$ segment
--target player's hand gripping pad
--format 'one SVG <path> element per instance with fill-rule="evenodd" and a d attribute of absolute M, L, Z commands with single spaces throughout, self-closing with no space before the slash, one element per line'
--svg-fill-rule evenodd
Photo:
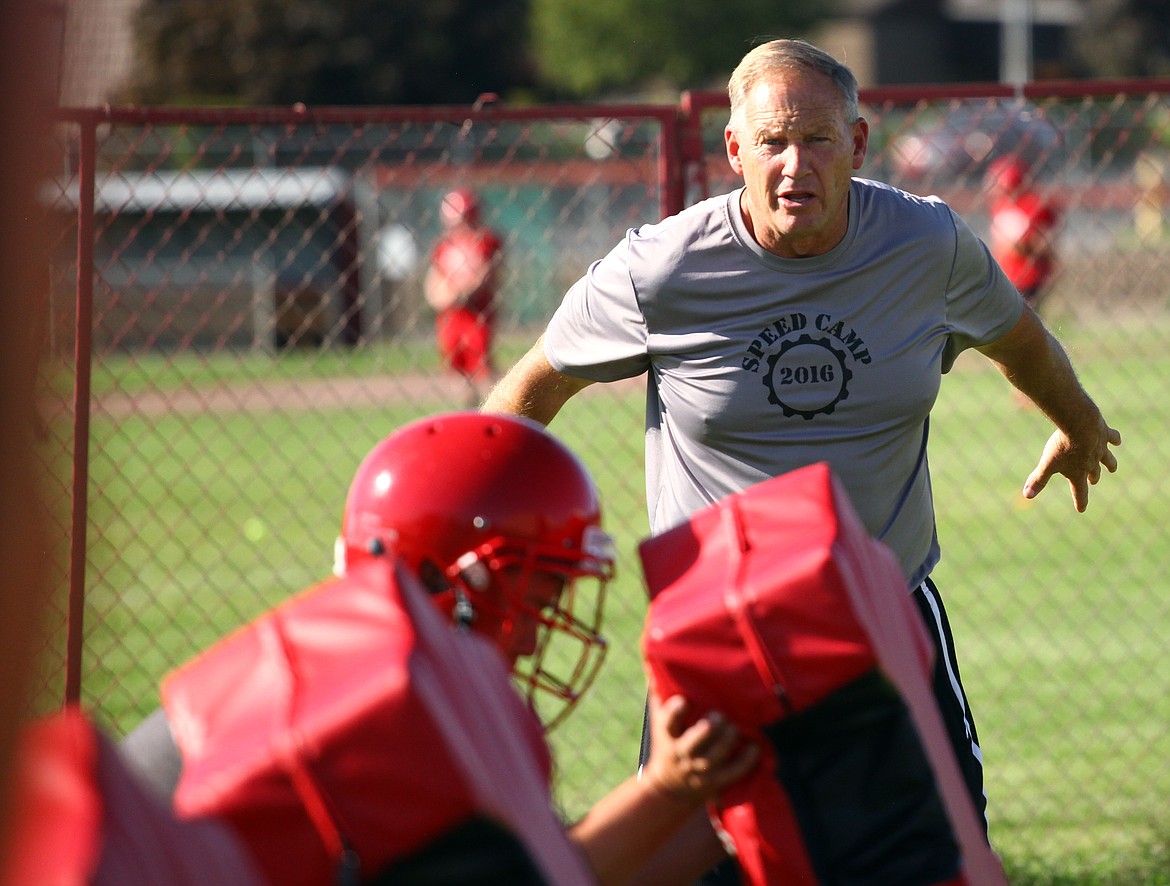
<path fill-rule="evenodd" d="M 640 551 L 651 601 L 642 640 L 649 676 L 661 698 L 681 692 L 700 710 L 720 710 L 765 749 L 764 760 L 752 775 L 725 791 L 711 810 L 714 821 L 733 844 L 741 867 L 752 884 L 1003 884 L 1001 866 L 990 851 L 954 759 L 931 690 L 932 648 L 892 552 L 869 536 L 827 465 L 817 464 L 762 483 L 697 512 L 690 521 L 641 543 Z"/>
<path fill-rule="evenodd" d="M 513 688 L 499 651 L 477 636 L 454 631 L 407 570 L 377 560 L 309 589 L 249 624 L 168 677 L 163 683 L 163 701 L 184 761 L 174 805 L 183 816 L 216 816 L 230 821 L 274 884 L 429 882 L 443 864 L 443 883 L 589 883 L 588 872 L 553 813 L 548 788 L 550 762 L 540 726 Z M 494 854 L 487 845 L 504 832 L 512 841 Z"/>

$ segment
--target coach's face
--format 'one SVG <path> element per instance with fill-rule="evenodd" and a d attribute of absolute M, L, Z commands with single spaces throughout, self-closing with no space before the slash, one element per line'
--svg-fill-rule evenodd
<path fill-rule="evenodd" d="M 743 106 L 732 118 L 725 131 L 726 150 L 732 168 L 746 183 L 740 206 L 745 222 L 760 246 L 781 257 L 798 258 L 826 253 L 842 240 L 848 228 L 848 203 L 852 173 L 863 164 L 868 142 L 868 125 L 864 119 L 845 121 L 844 100 L 828 76 L 795 67 L 765 76 L 748 93 Z"/>

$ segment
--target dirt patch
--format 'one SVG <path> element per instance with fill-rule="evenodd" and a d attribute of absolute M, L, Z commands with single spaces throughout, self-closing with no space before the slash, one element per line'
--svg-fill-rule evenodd
<path fill-rule="evenodd" d="M 387 404 L 420 403 L 437 410 L 467 408 L 478 404 L 479 399 L 462 378 L 449 374 L 428 375 L 415 374 L 319 379 L 231 381 L 204 388 L 167 391 L 149 391 L 132 394 L 105 394 L 92 400 L 92 415 L 119 419 L 140 415 L 155 416 L 167 414 L 310 411 L 338 408 L 364 408 Z M 592 396 L 603 392 L 624 393 L 641 388 L 645 381 L 640 377 L 610 384 L 593 386 L 584 390 L 580 396 Z"/>

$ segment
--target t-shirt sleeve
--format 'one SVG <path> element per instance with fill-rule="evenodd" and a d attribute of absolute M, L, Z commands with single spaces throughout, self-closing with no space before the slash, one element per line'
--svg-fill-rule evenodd
<path fill-rule="evenodd" d="M 1012 329 L 1020 318 L 1024 305 L 1018 292 L 991 255 L 987 247 L 958 215 L 950 211 L 955 233 L 955 258 L 946 296 L 947 321 L 950 331 L 943 359 L 943 372 L 949 371 L 959 352 L 994 341 Z"/>
<path fill-rule="evenodd" d="M 648 369 L 646 324 L 630 277 L 628 236 L 602 259 L 592 264 L 585 275 L 569 289 L 547 327 L 544 342 L 545 356 L 554 368 L 569 375 L 599 382 L 611 381 L 637 376 Z"/>

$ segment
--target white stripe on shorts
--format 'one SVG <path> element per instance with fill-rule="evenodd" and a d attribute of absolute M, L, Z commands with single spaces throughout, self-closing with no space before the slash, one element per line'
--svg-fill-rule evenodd
<path fill-rule="evenodd" d="M 963 714 L 963 720 L 967 737 L 971 744 L 971 752 L 982 768 L 983 762 L 982 751 L 977 742 L 971 739 L 972 735 L 971 725 L 966 706 L 964 693 L 957 675 L 953 668 L 954 650 L 949 646 L 946 632 L 943 627 L 940 615 L 938 598 L 924 580 L 919 589 L 931 610 L 935 630 L 943 656 L 949 681 Z"/>

